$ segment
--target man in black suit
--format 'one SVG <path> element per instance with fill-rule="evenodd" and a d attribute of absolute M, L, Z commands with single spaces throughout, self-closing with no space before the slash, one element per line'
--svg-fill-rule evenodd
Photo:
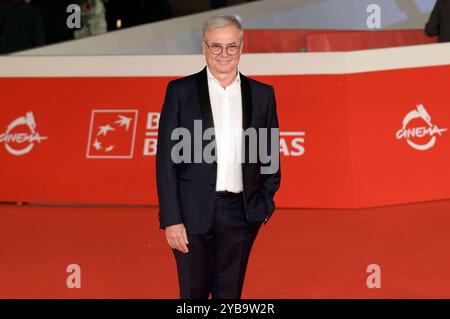
<path fill-rule="evenodd" d="M 246 77 L 238 71 L 238 65 L 243 46 L 243 28 L 236 18 L 228 16 L 217 16 L 206 21 L 203 28 L 202 48 L 207 66 L 201 72 L 172 81 L 168 85 L 159 123 L 156 163 L 160 226 L 165 229 L 167 242 L 173 249 L 177 265 L 181 298 L 217 298 L 240 298 L 249 255 L 260 226 L 268 221 L 275 209 L 274 196 L 280 185 L 279 148 L 279 133 L 275 99 L 273 87 Z"/>
<path fill-rule="evenodd" d="M 450 42 L 450 0 L 437 0 L 437 1 L 431 14 L 429 20 L 426 25 L 425 29 L 425 33 L 429 36 L 434 36 L 438 35 L 438 42 Z"/>

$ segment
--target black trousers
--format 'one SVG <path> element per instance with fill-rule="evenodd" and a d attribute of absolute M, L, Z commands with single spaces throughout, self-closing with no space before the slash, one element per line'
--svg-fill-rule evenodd
<path fill-rule="evenodd" d="M 215 210 L 211 228 L 206 234 L 198 235 L 188 235 L 189 252 L 185 254 L 177 250 L 173 250 L 176 259 L 181 299 L 206 299 L 210 296 L 215 299 L 240 299 L 248 261 L 252 246 L 262 223 L 251 224 L 246 220 L 242 195 L 237 197 L 221 198 L 215 198 Z"/>

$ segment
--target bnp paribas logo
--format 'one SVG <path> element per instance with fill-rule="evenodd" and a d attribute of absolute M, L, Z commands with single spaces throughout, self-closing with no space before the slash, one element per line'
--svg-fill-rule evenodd
<path fill-rule="evenodd" d="M 403 120 L 401 129 L 397 131 L 396 136 L 397 140 L 406 140 L 407 144 L 415 150 L 424 151 L 428 150 L 435 146 L 438 137 L 440 138 L 447 129 L 438 127 L 432 120 L 431 116 L 422 104 L 420 104 L 406 115 Z"/>
<path fill-rule="evenodd" d="M 91 118 L 86 158 L 101 158 L 105 159 L 122 158 L 133 158 L 134 147 L 138 115 L 138 110 L 113 110 L 97 109 L 92 111 Z"/>

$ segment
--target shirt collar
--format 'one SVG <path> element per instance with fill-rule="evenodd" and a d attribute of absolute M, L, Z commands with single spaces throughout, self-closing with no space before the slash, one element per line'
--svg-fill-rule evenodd
<path fill-rule="evenodd" d="M 217 82 L 219 85 L 220 83 L 214 76 L 210 70 L 208 66 L 207 68 L 207 72 L 208 80 L 212 80 Z M 237 71 L 237 75 L 235 79 L 229 86 L 231 86 L 236 83 L 240 83 L 240 73 L 238 69 Z"/>

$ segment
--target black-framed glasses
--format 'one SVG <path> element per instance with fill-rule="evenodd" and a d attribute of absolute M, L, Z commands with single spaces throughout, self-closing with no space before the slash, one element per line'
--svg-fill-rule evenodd
<path fill-rule="evenodd" d="M 205 39 L 205 43 L 213 55 L 220 55 L 222 52 L 224 48 L 223 46 L 217 44 L 209 45 Z M 240 44 L 238 45 L 230 45 L 225 47 L 227 54 L 231 55 L 235 55 L 239 52 L 240 48 Z"/>

